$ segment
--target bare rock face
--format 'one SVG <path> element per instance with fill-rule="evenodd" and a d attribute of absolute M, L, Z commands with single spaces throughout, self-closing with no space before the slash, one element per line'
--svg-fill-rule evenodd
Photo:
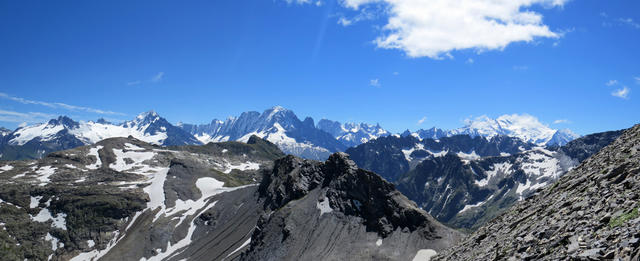
<path fill-rule="evenodd" d="M 554 184 L 542 190 L 534 196 L 519 203 L 502 215 L 483 226 L 458 245 L 441 253 L 435 259 L 442 260 L 615 260 L 639 260 L 640 253 L 640 125 L 636 125 L 622 134 L 619 138 L 561 178 Z"/>
<path fill-rule="evenodd" d="M 265 175 L 259 189 L 260 196 L 264 201 L 265 212 L 260 219 L 253 235 L 249 249 L 240 257 L 244 260 L 410 260 L 422 249 L 443 250 L 460 238 L 461 234 L 440 224 L 396 190 L 393 185 L 374 173 L 360 169 L 356 165 L 345 153 L 335 153 L 324 163 L 288 156 L 276 161 L 272 173 Z"/>

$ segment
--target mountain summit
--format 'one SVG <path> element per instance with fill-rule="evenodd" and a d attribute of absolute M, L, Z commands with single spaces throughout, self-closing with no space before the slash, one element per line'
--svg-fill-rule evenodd
<path fill-rule="evenodd" d="M 301 121 L 293 111 L 279 106 L 274 106 L 261 113 L 253 111 L 243 113 L 237 117 L 231 117 L 224 121 L 214 119 L 208 124 L 199 125 L 187 124 L 179 124 L 178 126 L 192 134 L 203 143 L 235 140 L 246 141 L 252 134 L 263 138 L 277 145 L 286 153 L 297 155 L 306 158 L 320 160 L 326 159 L 331 153 L 343 151 L 349 147 L 363 143 L 381 136 L 390 134 L 378 125 L 374 126 L 366 124 L 342 124 L 338 122 L 322 119 L 316 127 L 313 119 L 308 117 Z"/>

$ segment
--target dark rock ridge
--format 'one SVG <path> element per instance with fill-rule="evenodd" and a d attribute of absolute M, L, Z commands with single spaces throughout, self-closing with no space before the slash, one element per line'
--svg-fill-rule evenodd
<path fill-rule="evenodd" d="M 596 153 L 604 147 L 610 144 L 621 135 L 626 130 L 620 130 L 616 131 L 611 131 L 587 135 L 578 139 L 572 141 L 561 147 L 560 146 L 560 151 L 579 162 L 583 161 L 592 155 Z"/>
<path fill-rule="evenodd" d="M 438 260 L 613 260 L 638 260 L 640 256 L 640 162 L 640 124 L 625 132 L 612 143 L 562 177 L 552 185 L 543 189 L 535 195 L 515 205 L 506 212 L 480 228 L 461 243 L 438 256 Z"/>
<path fill-rule="evenodd" d="M 357 168 L 356 164 L 343 153 L 335 153 L 324 163 L 306 160 L 290 156 L 277 160 L 271 173 L 265 175 L 259 189 L 265 211 L 259 221 L 248 250 L 242 255 L 242 260 L 411 260 L 419 250 L 426 249 L 441 251 L 457 240 L 462 234 L 442 225 L 397 191 L 393 184 L 389 183 L 374 173 Z"/>

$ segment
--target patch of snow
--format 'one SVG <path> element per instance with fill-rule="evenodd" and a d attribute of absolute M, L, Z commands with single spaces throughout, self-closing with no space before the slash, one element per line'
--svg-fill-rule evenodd
<path fill-rule="evenodd" d="M 458 214 L 466 211 L 472 208 L 478 207 L 486 203 L 493 198 L 493 195 L 492 195 L 484 201 L 474 204 L 469 204 L 464 206 L 464 208 L 458 212 Z"/>
<path fill-rule="evenodd" d="M 426 151 L 428 152 L 435 157 L 441 157 L 445 156 L 448 152 L 448 150 L 444 150 L 437 152 L 432 151 L 428 150 Z"/>
<path fill-rule="evenodd" d="M 251 240 L 251 237 L 249 237 L 244 243 L 233 251 L 228 255 L 226 256 L 228 257 L 234 254 L 243 248 L 250 244 Z"/>
<path fill-rule="evenodd" d="M 129 170 L 135 167 L 143 167 L 142 163 L 153 158 L 157 154 L 154 152 L 149 152 L 129 151 L 125 152 L 124 150 L 118 149 L 112 149 L 116 157 L 116 161 L 108 166 L 115 171 L 122 171 Z M 129 164 L 124 161 L 128 158 L 134 162 Z"/>
<path fill-rule="evenodd" d="M 39 205 L 39 201 L 44 197 L 42 196 L 37 196 L 35 197 L 31 196 L 30 199 L 30 208 L 34 208 L 38 206 Z"/>
<path fill-rule="evenodd" d="M 65 230 L 67 229 L 66 225 L 66 221 L 65 219 L 67 215 L 64 213 L 58 213 L 54 218 L 51 214 L 51 213 L 48 208 L 44 208 L 40 210 L 40 212 L 35 216 L 31 216 L 31 220 L 42 223 L 52 220 L 53 221 L 52 226 L 52 227 L 59 228 Z"/>
<path fill-rule="evenodd" d="M 437 255 L 437 252 L 431 249 L 422 249 L 418 251 L 416 255 L 412 260 L 415 261 L 430 261 L 430 259 L 436 255 Z"/>
<path fill-rule="evenodd" d="M 40 186 L 43 186 L 49 183 L 50 183 L 50 181 L 49 177 L 53 175 L 55 172 L 56 168 L 55 167 L 47 166 L 43 166 L 45 167 L 41 167 L 35 172 L 39 175 L 36 179 L 40 181 Z"/>
<path fill-rule="evenodd" d="M 54 252 L 55 251 L 60 247 L 63 247 L 64 245 L 64 244 L 59 242 L 59 238 L 58 240 L 55 236 L 54 238 L 50 233 L 47 233 L 46 237 L 45 235 L 45 240 L 51 242 L 51 248 Z M 49 260 L 51 258 L 50 256 Z"/>
<path fill-rule="evenodd" d="M 137 151 L 141 151 L 145 150 L 145 149 L 129 143 L 125 143 L 124 145 L 126 150 Z"/>
<path fill-rule="evenodd" d="M 90 248 L 94 246 L 95 246 L 95 242 L 92 240 L 87 240 L 87 244 L 89 248 L 90 246 Z"/>
<path fill-rule="evenodd" d="M 239 165 L 233 165 L 225 161 L 225 169 L 222 173 L 229 174 L 234 169 L 242 171 L 251 170 L 258 170 L 260 165 L 259 163 L 250 162 L 248 161 L 244 163 L 240 163 Z"/>
<path fill-rule="evenodd" d="M 14 167 L 10 165 L 7 165 L 0 167 L 0 172 L 3 172 L 8 171 L 13 169 Z"/>
<path fill-rule="evenodd" d="M 229 152 L 228 151 L 227 149 L 224 149 L 220 152 L 225 153 Z"/>
<path fill-rule="evenodd" d="M 487 186 L 488 184 L 492 179 L 500 174 L 506 175 L 510 175 L 513 171 L 512 168 L 512 164 L 508 162 L 503 162 L 505 163 L 495 163 L 492 167 L 492 169 L 485 172 L 487 176 L 487 177 L 481 180 L 477 180 L 476 179 L 475 184 L 481 187 Z"/>
<path fill-rule="evenodd" d="M 101 167 L 102 165 L 102 164 L 98 151 L 104 147 L 100 145 L 97 146 L 92 148 L 91 147 L 87 156 L 93 156 L 97 159 L 95 163 L 93 164 L 87 165 L 86 168 L 91 169 L 97 169 Z"/>
<path fill-rule="evenodd" d="M 317 202 L 316 206 L 320 211 L 320 216 L 321 216 L 326 213 L 331 213 L 333 210 L 330 206 L 328 198 L 324 198 L 324 200 L 320 202 Z"/>
<path fill-rule="evenodd" d="M 379 238 L 376 242 L 376 246 L 378 246 L 378 247 L 382 245 L 382 239 Z"/>
<path fill-rule="evenodd" d="M 475 160 L 480 159 L 480 156 L 475 151 L 473 151 L 469 153 L 459 152 L 458 151 L 457 156 L 464 160 Z"/>

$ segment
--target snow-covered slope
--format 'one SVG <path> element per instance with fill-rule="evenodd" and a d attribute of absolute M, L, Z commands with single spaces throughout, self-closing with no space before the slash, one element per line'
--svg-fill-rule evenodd
<path fill-rule="evenodd" d="M 384 129 L 378 124 L 374 125 L 363 123 L 358 124 L 356 123 L 347 123 L 341 124 L 340 122 L 322 119 L 317 124 L 317 128 L 330 134 L 347 147 L 353 147 L 377 138 L 390 135 L 390 133 Z"/>
<path fill-rule="evenodd" d="M 463 127 L 451 130 L 443 130 L 435 128 L 424 130 L 419 130 L 413 133 L 406 132 L 402 135 L 412 135 L 423 139 L 427 138 L 436 139 L 447 136 L 460 135 L 480 136 L 490 138 L 495 136 L 502 135 L 519 138 L 524 141 L 534 143 L 538 145 L 555 145 L 562 146 L 570 141 L 580 137 L 579 135 L 574 133 L 568 129 L 559 130 L 551 128 L 549 126 L 542 123 L 535 117 L 527 114 L 512 114 L 508 115 L 502 115 L 495 119 L 483 116 L 467 121 L 467 124 Z"/>
<path fill-rule="evenodd" d="M 333 152 L 343 151 L 346 147 L 330 134 L 315 127 L 313 120 L 309 117 L 302 121 L 298 119 L 294 112 L 279 106 L 275 106 L 260 113 L 254 111 L 242 113 L 239 117 L 231 117 L 224 121 L 215 119 L 209 124 L 200 125 L 184 124 L 179 124 L 178 126 L 194 135 L 199 140 L 203 143 L 225 141 L 246 141 L 251 135 L 255 135 L 265 139 L 275 144 L 286 153 L 295 155 L 311 159 L 324 160 Z"/>

